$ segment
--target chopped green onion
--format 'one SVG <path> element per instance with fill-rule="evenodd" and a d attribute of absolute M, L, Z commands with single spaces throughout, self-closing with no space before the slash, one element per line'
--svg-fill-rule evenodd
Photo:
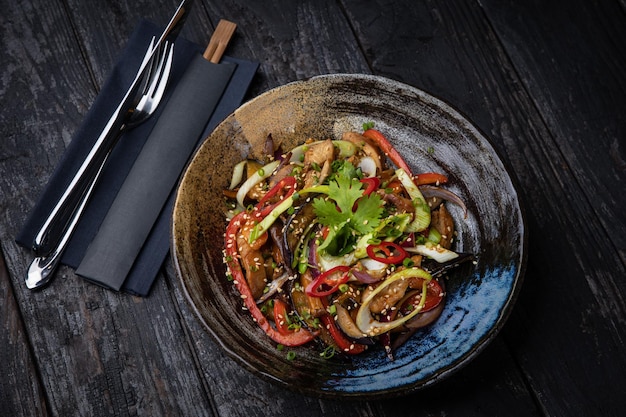
<path fill-rule="evenodd" d="M 329 359 L 333 357 L 336 353 L 336 349 L 332 346 L 328 345 L 320 354 L 320 358 L 321 357 L 325 359 Z"/>
<path fill-rule="evenodd" d="M 430 224 L 431 218 L 430 209 L 423 195 L 408 173 L 401 168 L 396 170 L 396 175 L 411 198 L 415 209 L 415 218 L 407 227 L 406 231 L 413 232 L 425 230 Z"/>
<path fill-rule="evenodd" d="M 441 240 L 441 235 L 439 231 L 435 228 L 430 226 L 428 236 L 428 240 L 436 244 L 438 244 Z"/>

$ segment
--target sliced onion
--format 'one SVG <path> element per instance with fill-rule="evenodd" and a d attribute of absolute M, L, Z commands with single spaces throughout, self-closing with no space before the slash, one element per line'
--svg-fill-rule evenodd
<path fill-rule="evenodd" d="M 317 260 L 317 244 L 315 243 L 315 239 L 310 239 L 308 259 L 310 272 L 313 279 L 317 278 L 320 274 L 319 268 Z"/>
<path fill-rule="evenodd" d="M 355 277 L 359 282 L 366 284 L 372 284 L 377 282 L 381 280 L 381 278 L 378 278 L 371 275 L 366 271 L 362 270 L 360 270 L 357 268 L 352 268 L 350 272 L 351 272 L 351 275 Z"/>
<path fill-rule="evenodd" d="M 279 291 L 290 278 L 292 276 L 286 271 L 277 278 L 271 281 L 268 286 L 268 290 L 260 297 L 256 301 L 257 305 L 262 303 L 271 297 Z"/>
<path fill-rule="evenodd" d="M 361 264 L 368 270 L 373 271 L 382 271 L 386 269 L 388 265 L 382 262 L 370 258 L 366 258 L 361 260 Z"/>
<path fill-rule="evenodd" d="M 409 247 L 403 248 L 408 252 L 415 253 L 426 256 L 440 263 L 444 263 L 452 260 L 460 256 L 456 252 L 449 250 L 439 246 L 431 245 L 425 244 L 427 245 L 417 245 L 413 247 Z"/>
<path fill-rule="evenodd" d="M 358 267 L 352 268 L 352 275 L 359 281 L 363 283 L 368 284 L 374 283 L 379 281 L 385 276 L 388 265 L 370 258 L 366 258 L 359 260 L 360 264 L 364 269 Z"/>
<path fill-rule="evenodd" d="M 358 166 L 366 177 L 375 177 L 377 172 L 377 166 L 375 161 L 372 157 L 366 156 L 361 159 L 358 165 Z"/>
<path fill-rule="evenodd" d="M 229 189 L 232 190 L 242 181 L 244 169 L 247 161 L 245 159 L 240 162 L 233 168 L 233 172 Z"/>
<path fill-rule="evenodd" d="M 441 198 L 456 204 L 461 207 L 464 213 L 464 217 L 467 218 L 467 210 L 466 206 L 464 202 L 459 196 L 452 192 L 446 189 L 440 187 L 429 185 L 423 185 L 419 187 L 422 192 L 425 198 L 432 198 L 434 197 Z"/>

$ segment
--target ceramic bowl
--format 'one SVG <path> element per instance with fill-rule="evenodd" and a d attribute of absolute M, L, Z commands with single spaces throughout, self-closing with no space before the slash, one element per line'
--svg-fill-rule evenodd
<path fill-rule="evenodd" d="M 270 90 L 243 105 L 220 124 L 199 149 L 188 166 L 179 186 L 173 215 L 171 248 L 176 269 L 187 297 L 198 318 L 227 354 L 255 374 L 303 394 L 324 397 L 380 398 L 405 394 L 431 385 L 447 377 L 469 362 L 496 336 L 511 309 L 521 284 L 525 260 L 526 236 L 524 219 L 517 192 L 503 163 L 486 138 L 465 118 L 447 104 L 416 88 L 377 76 L 336 74 L 292 83 Z M 295 358 L 291 359 L 270 340 L 242 308 L 242 303 L 234 286 L 226 277 L 223 261 L 223 237 L 226 224 L 223 191 L 229 184 L 233 166 L 245 158 L 259 158 L 262 154 L 264 140 L 270 132 L 287 150 L 309 138 L 339 138 L 344 131 L 361 130 L 364 122 L 374 122 L 400 152 L 415 173 L 433 171 L 446 173 L 450 179 L 448 188 L 462 197 L 468 206 L 467 219 L 456 205 L 448 204 L 458 231 L 455 251 L 475 253 L 476 262 L 454 271 L 448 276 L 446 305 L 441 317 L 431 326 L 418 332 L 395 353 L 395 361 L 390 361 L 379 347 L 349 360 L 321 358 L 318 351 L 309 347 L 294 348 Z"/>

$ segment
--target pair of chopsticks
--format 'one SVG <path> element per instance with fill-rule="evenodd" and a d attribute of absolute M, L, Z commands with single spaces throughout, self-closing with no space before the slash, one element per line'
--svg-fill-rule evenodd
<path fill-rule="evenodd" d="M 217 65 L 221 59 L 227 46 L 235 31 L 237 26 L 235 23 L 222 19 L 218 24 L 210 40 L 208 45 L 203 54 L 203 58 Z"/>

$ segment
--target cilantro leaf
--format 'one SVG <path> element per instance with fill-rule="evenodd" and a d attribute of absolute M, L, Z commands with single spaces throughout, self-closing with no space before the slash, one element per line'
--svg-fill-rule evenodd
<path fill-rule="evenodd" d="M 370 232 L 378 226 L 384 210 L 381 199 L 377 194 L 373 193 L 368 196 L 363 195 L 363 184 L 354 176 L 355 170 L 346 166 L 344 169 L 338 170 L 333 178 L 329 183 L 329 190 L 327 198 L 316 198 L 313 202 L 313 207 L 318 220 L 321 224 L 329 227 L 330 231 L 326 242 L 321 246 L 327 248 L 328 252 L 334 254 L 344 254 L 350 251 L 352 245 L 356 240 L 358 235 L 364 235 Z"/>
<path fill-rule="evenodd" d="M 357 209 L 353 214 L 353 219 L 351 222 L 351 226 L 362 235 L 369 233 L 375 229 L 380 223 L 381 216 L 383 212 L 382 200 L 379 195 L 373 193 L 369 196 L 365 196 L 357 201 Z"/>
<path fill-rule="evenodd" d="M 363 196 L 362 188 L 362 184 L 357 180 L 344 175 L 338 175 L 335 181 L 332 181 L 329 185 L 329 198 L 333 199 L 337 204 L 339 210 L 346 220 L 351 217 L 353 206 L 359 198 Z"/>

